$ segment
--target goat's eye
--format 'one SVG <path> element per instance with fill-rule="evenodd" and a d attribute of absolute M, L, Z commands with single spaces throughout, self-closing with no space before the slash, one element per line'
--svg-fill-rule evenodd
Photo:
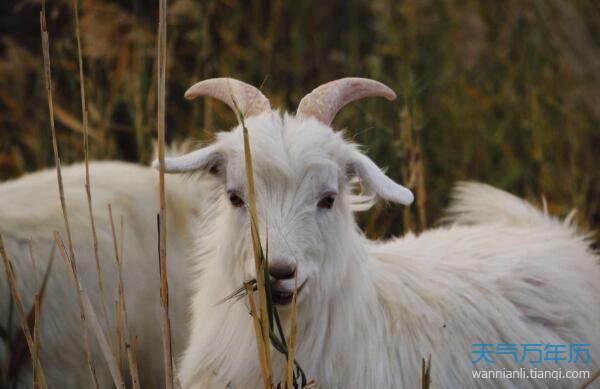
<path fill-rule="evenodd" d="M 229 195 L 229 200 L 232 205 L 233 206 L 238 208 L 244 206 L 244 202 L 242 198 L 235 193 L 231 192 L 227 195 Z"/>
<path fill-rule="evenodd" d="M 331 209 L 334 203 L 335 199 L 335 195 L 331 194 L 328 194 L 319 200 L 318 205 L 317 203 L 318 208 L 323 209 Z"/>

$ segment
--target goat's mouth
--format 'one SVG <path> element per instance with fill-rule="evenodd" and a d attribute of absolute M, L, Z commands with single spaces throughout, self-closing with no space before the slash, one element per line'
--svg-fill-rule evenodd
<path fill-rule="evenodd" d="M 271 295 L 273 303 L 277 305 L 282 306 L 288 305 L 292 302 L 294 290 L 290 289 L 278 284 L 277 282 L 271 284 Z M 299 295 L 301 291 L 305 284 L 304 283 L 298 287 L 297 291 L 297 295 Z"/>

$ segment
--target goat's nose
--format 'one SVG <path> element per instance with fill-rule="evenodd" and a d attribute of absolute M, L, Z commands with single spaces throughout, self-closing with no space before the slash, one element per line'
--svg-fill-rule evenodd
<path fill-rule="evenodd" d="M 269 265 L 269 274 L 275 279 L 280 280 L 294 278 L 296 270 L 296 265 L 283 262 L 274 262 Z"/>

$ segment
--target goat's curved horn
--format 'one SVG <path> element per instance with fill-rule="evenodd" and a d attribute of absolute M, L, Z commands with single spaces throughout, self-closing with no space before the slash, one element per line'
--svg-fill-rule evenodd
<path fill-rule="evenodd" d="M 209 96 L 219 100 L 228 105 L 236 114 L 240 113 L 247 117 L 257 115 L 271 109 L 269 101 L 261 92 L 258 88 L 241 81 L 230 78 L 213 78 L 196 83 L 187 90 L 184 95 L 186 99 L 191 100 L 200 96 Z"/>
<path fill-rule="evenodd" d="M 396 95 L 393 90 L 382 83 L 374 80 L 362 78 L 342 78 L 319 86 L 301 100 L 295 117 L 304 118 L 313 117 L 325 124 L 330 125 L 338 111 L 346 105 L 356 100 L 372 96 L 380 96 L 390 100 L 396 99 Z"/>

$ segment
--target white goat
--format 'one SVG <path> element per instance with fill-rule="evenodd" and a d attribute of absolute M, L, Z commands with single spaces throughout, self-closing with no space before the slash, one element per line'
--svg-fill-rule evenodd
<path fill-rule="evenodd" d="M 349 180 L 357 176 L 365 188 L 392 202 L 408 204 L 414 199 L 409 191 L 391 180 L 368 158 L 329 126 L 335 115 L 346 103 L 367 96 L 396 97 L 390 89 L 377 81 L 350 78 L 335 81 L 319 87 L 303 99 L 295 116 L 272 111 L 267 99 L 255 88 L 233 79 L 211 79 L 196 84 L 185 94 L 189 98 L 204 95 L 215 97 L 244 113 L 252 151 L 260 229 L 264 243 L 268 232 L 269 260 L 273 295 L 286 325 L 295 276 L 298 284 L 298 332 L 297 359 L 308 375 L 324 388 L 419 388 L 422 359 L 431 355 L 433 387 L 457 388 L 494 387 L 570 387 L 582 381 L 532 379 L 476 381 L 472 376 L 473 343 L 555 344 L 590 343 L 591 363 L 565 366 L 591 370 L 598 367 L 600 339 L 600 274 L 598 259 L 575 229 L 541 213 L 523 201 L 486 185 L 468 184 L 459 187 L 447 226 L 385 242 L 368 241 L 355 225 Z M 202 229 L 198 241 L 190 339 L 179 366 L 179 378 L 184 388 L 258 388 L 262 384 L 252 324 L 246 301 L 215 304 L 247 280 L 255 278 L 248 215 L 245 208 L 246 188 L 242 129 L 238 126 L 233 131 L 220 133 L 213 144 L 184 156 L 165 160 L 167 172 L 209 172 L 223 189 Z M 284 358 L 274 350 L 274 383 L 280 381 Z M 492 368 L 518 369 L 520 365 L 508 358 L 500 358 Z"/>
<path fill-rule="evenodd" d="M 148 167 L 118 162 L 94 162 L 90 164 L 94 211 L 99 243 L 99 254 L 103 270 L 105 296 L 110 324 L 110 337 L 114 339 L 115 303 L 117 299 L 117 270 L 107 205 L 112 205 L 118 240 L 120 235 L 120 216 L 123 215 L 125 244 L 123 274 L 131 335 L 137 336 L 138 353 L 142 385 L 152 387 L 162 380 L 163 373 L 159 307 L 159 289 L 156 215 L 158 208 L 158 177 L 155 171 Z M 0 229 L 8 255 L 14 267 L 20 292 L 27 311 L 41 282 L 54 241 L 52 232 L 58 229 L 67 245 L 67 237 L 61 212 L 55 171 L 51 169 L 27 175 L 0 185 Z M 75 388 L 92 387 L 84 352 L 75 287 L 57 250 L 54 265 L 51 271 L 41 314 L 41 362 L 50 388 Z M 204 188 L 202 184 L 169 176 L 167 196 L 168 251 L 174 350 L 181 350 L 186 320 L 184 310 L 188 281 L 184 260 L 189 242 L 191 224 L 200 210 Z M 99 320 L 104 325 L 96 276 L 96 269 L 88 207 L 84 186 L 84 168 L 81 164 L 63 168 L 63 181 L 78 270 L 83 285 L 94 303 Z M 90 333 L 89 340 L 101 387 L 110 387 L 112 381 L 94 336 Z M 0 275 L 0 324 L 5 327 L 9 314 L 9 292 L 3 266 Z M 31 369 L 28 364 L 18 371 L 18 387 L 31 387 Z M 34 256 L 37 264 L 34 277 L 28 246 L 29 238 L 33 241 Z M 20 328 L 15 311 L 12 324 L 13 336 Z M 2 346 L 0 361 L 4 366 L 8 356 Z"/>

